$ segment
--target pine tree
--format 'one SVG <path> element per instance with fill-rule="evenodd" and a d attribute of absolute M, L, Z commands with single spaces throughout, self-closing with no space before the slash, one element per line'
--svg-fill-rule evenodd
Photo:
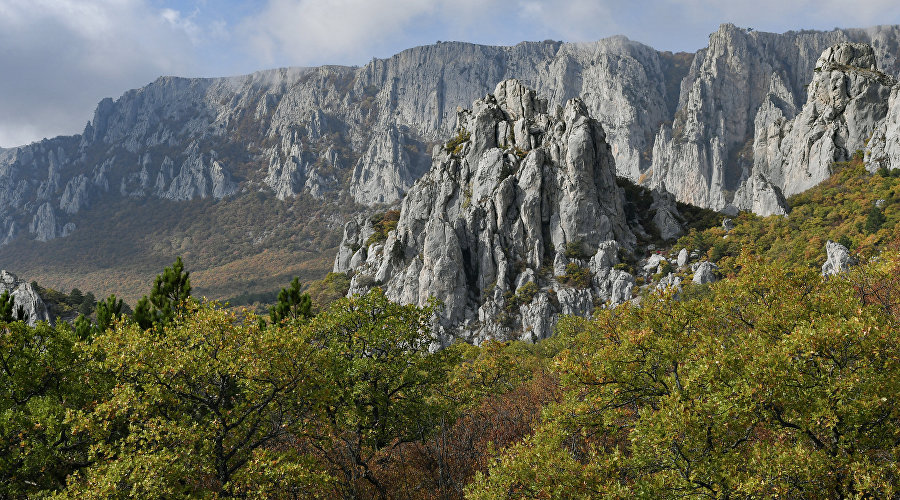
<path fill-rule="evenodd" d="M 123 302 L 120 298 L 118 300 L 114 294 L 108 297 L 105 301 L 98 303 L 96 307 L 97 327 L 99 331 L 105 331 L 110 327 L 117 317 L 122 316 Z"/>
<path fill-rule="evenodd" d="M 92 324 L 89 318 L 83 313 L 78 316 L 74 324 L 76 334 L 81 340 L 85 340 L 109 329 L 117 318 L 123 315 L 122 311 L 124 303 L 113 294 L 109 296 L 106 300 L 97 304 L 96 309 L 96 313 L 97 319 L 96 324 Z"/>
<path fill-rule="evenodd" d="M 83 314 L 79 314 L 74 323 L 74 327 L 77 338 L 81 340 L 87 340 L 92 336 L 94 331 L 94 327 L 89 319 Z"/>
<path fill-rule="evenodd" d="M 14 298 L 6 289 L 0 296 L 0 322 L 10 323 L 14 321 Z"/>
<path fill-rule="evenodd" d="M 188 272 L 184 271 L 184 267 L 181 257 L 178 257 L 172 267 L 167 267 L 162 274 L 157 276 L 151 294 L 140 299 L 136 305 L 134 313 L 134 319 L 144 330 L 156 325 L 164 325 L 169 323 L 184 311 L 190 296 L 191 286 Z"/>
<path fill-rule="evenodd" d="M 870 234 L 877 232 L 882 226 L 886 222 L 886 218 L 878 206 L 873 206 L 869 212 L 866 220 L 865 227 L 866 232 Z"/>
<path fill-rule="evenodd" d="M 301 288 L 299 277 L 295 277 L 288 288 L 283 288 L 278 295 L 278 303 L 274 306 L 270 308 L 270 318 L 273 324 L 277 324 L 287 319 L 304 319 L 312 316 L 312 302 L 308 293 L 301 293 Z"/>
<path fill-rule="evenodd" d="M 7 290 L 0 294 L 0 322 L 11 323 L 15 321 L 28 321 L 28 316 L 23 306 L 16 306 L 14 300 L 14 296 Z"/>

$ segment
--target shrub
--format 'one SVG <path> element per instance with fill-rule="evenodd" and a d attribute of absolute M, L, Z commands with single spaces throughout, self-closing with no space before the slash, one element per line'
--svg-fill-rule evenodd
<path fill-rule="evenodd" d="M 517 289 L 516 294 L 516 301 L 521 305 L 526 305 L 530 303 L 539 290 L 535 282 L 528 282 Z"/>
<path fill-rule="evenodd" d="M 449 141 L 445 146 L 445 150 L 455 156 L 461 154 L 465 143 L 469 141 L 472 135 L 467 131 L 461 129 L 456 136 Z"/>
<path fill-rule="evenodd" d="M 396 228 L 400 217 L 400 210 L 390 210 L 383 213 L 377 213 L 370 218 L 375 231 L 366 241 L 365 246 L 368 247 L 375 243 L 380 243 L 386 241 L 389 233 Z"/>
<path fill-rule="evenodd" d="M 578 265 L 574 263 L 571 263 L 566 266 L 565 275 L 558 277 L 560 282 L 573 287 L 580 288 L 589 288 L 591 284 L 591 275 L 589 269 Z"/>
<path fill-rule="evenodd" d="M 869 212 L 867 218 L 865 225 L 865 231 L 870 234 L 877 232 L 882 226 L 885 223 L 886 219 L 881 209 L 874 205 Z"/>

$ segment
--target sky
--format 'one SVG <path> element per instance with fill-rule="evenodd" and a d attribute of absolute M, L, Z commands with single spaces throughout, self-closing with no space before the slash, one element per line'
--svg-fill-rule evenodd
<path fill-rule="evenodd" d="M 363 65 L 374 57 L 385 58 L 409 47 L 450 40 L 508 46 L 527 40 L 591 41 L 620 34 L 662 50 L 695 51 L 706 46 L 709 35 L 724 21 L 762 31 L 781 32 L 792 30 L 864 27 L 880 24 L 900 24 L 900 1 L 896 0 L 645 0 L 247 0 L 0 0 L 0 148 L 22 145 L 50 136 L 80 134 L 100 99 L 119 96 L 128 89 L 141 87 L 164 75 L 195 77 L 228 76 L 283 66 L 314 66 L 324 64 Z"/>

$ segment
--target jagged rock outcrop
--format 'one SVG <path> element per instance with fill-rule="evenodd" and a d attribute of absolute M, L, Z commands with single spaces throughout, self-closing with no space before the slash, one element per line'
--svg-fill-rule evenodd
<path fill-rule="evenodd" d="M 764 214 L 783 213 L 785 204 L 779 198 L 782 193 L 787 196 L 808 189 L 828 178 L 833 162 L 850 160 L 856 151 L 864 150 L 877 129 L 884 130 L 886 138 L 888 126 L 884 125 L 888 113 L 891 90 L 897 83 L 892 77 L 878 70 L 874 49 L 870 45 L 854 43 L 841 43 L 826 49 L 817 60 L 812 80 L 809 85 L 807 101 L 797 115 L 788 121 L 771 109 L 761 109 L 760 113 L 775 116 L 760 120 L 769 124 L 763 129 L 757 131 L 753 174 L 735 196 L 735 205 Z M 883 147 L 875 155 L 881 158 L 889 158 Z M 888 144 L 888 140 L 881 140 L 880 144 Z"/>
<path fill-rule="evenodd" d="M 652 220 L 663 240 L 670 241 L 677 239 L 685 233 L 680 221 L 682 218 L 679 212 L 673 195 L 665 190 L 657 189 L 652 191 L 653 202 L 649 208 L 655 212 Z"/>
<path fill-rule="evenodd" d="M 31 284 L 21 280 L 15 275 L 5 270 L 0 270 L 0 292 L 9 291 L 10 295 L 14 297 L 14 306 L 23 308 L 28 317 L 27 324 L 33 326 L 40 321 L 50 321 L 51 319 L 46 306 L 40 296 Z"/>
<path fill-rule="evenodd" d="M 518 77 L 546 91 L 551 106 L 580 95 L 590 112 L 603 123 L 621 174 L 636 180 L 649 164 L 648 148 L 658 123 L 671 118 L 678 95 L 669 95 L 684 71 L 673 67 L 670 56 L 620 36 L 591 43 L 568 44 L 550 41 L 499 48 L 454 42 L 414 48 L 358 68 L 333 66 L 271 70 L 244 76 L 212 79 L 161 78 L 145 87 L 127 92 L 117 100 L 103 99 L 82 134 L 0 151 L 0 218 L 14 220 L 18 227 L 28 228 L 45 201 L 57 210 L 55 236 L 84 209 L 111 196 L 167 198 L 178 201 L 268 189 L 281 199 L 306 193 L 321 199 L 347 192 L 359 204 L 396 203 L 430 164 L 431 144 L 453 131 L 456 104 L 485 94 L 504 78 Z"/>
<path fill-rule="evenodd" d="M 112 197 L 185 199 L 267 191 L 282 199 L 307 194 L 331 202 L 347 195 L 360 204 L 396 203 L 430 164 L 432 146 L 454 131 L 457 103 L 468 102 L 492 90 L 498 81 L 516 76 L 545 95 L 551 108 L 577 96 L 603 126 L 619 175 L 645 186 L 669 190 L 680 201 L 731 211 L 737 207 L 768 213 L 779 211 L 784 185 L 768 166 L 782 160 L 780 129 L 799 115 L 818 56 L 828 47 L 843 42 L 869 43 L 883 73 L 898 75 L 898 26 L 816 32 L 762 33 L 724 24 L 710 39 L 709 47 L 694 55 L 661 52 L 619 36 L 589 43 L 529 42 L 507 48 L 452 42 L 419 47 L 357 67 L 288 68 L 212 80 L 166 77 L 114 99 L 103 99 L 82 133 L 0 151 L 0 245 L 18 237 L 60 237 L 79 220 L 79 213 Z M 895 119 L 875 128 L 869 148 L 873 159 L 892 167 L 900 146 Z M 657 221 L 663 230 L 674 228 L 672 213 L 663 209 Z M 55 231 L 49 228 L 45 203 L 54 211 Z"/>
<path fill-rule="evenodd" d="M 627 301 L 633 281 L 628 273 L 614 268 L 620 246 L 631 247 L 635 241 L 623 212 L 623 193 L 616 184 L 614 162 L 602 126 L 590 117 L 583 100 L 573 99 L 551 111 L 547 101 L 515 79 L 499 83 L 493 94 L 475 101 L 471 110 L 458 111 L 457 135 L 435 154 L 433 166 L 410 190 L 403 201 L 396 229 L 388 233 L 385 241 L 368 242 L 371 233 L 364 220 L 349 222 L 335 264 L 335 271 L 352 270 L 351 293 L 359 293 L 377 284 L 384 287 L 390 299 L 423 305 L 433 296 L 443 302 L 438 329 L 442 344 L 457 336 L 471 340 L 515 336 L 533 341 L 548 336 L 559 314 L 589 314 L 597 303 Z M 554 276 L 553 269 L 561 267 L 565 277 Z"/>
<path fill-rule="evenodd" d="M 414 151 L 420 146 L 410 138 L 408 129 L 401 130 L 393 124 L 376 132 L 365 155 L 359 160 L 353 172 L 349 191 L 356 201 L 366 204 L 388 203 L 401 199 L 407 187 L 412 185 L 431 165 L 420 154 L 410 154 L 410 146 Z"/>
<path fill-rule="evenodd" d="M 836 275 L 848 271 L 851 266 L 856 264 L 855 259 L 850 254 L 848 249 L 843 245 L 830 240 L 826 242 L 826 261 L 822 267 L 822 276 Z"/>
<path fill-rule="evenodd" d="M 867 168 L 873 172 L 881 168 L 885 168 L 889 170 L 900 168 L 900 85 L 895 85 L 888 100 L 886 116 L 876 128 L 868 144 L 865 154 Z"/>
<path fill-rule="evenodd" d="M 716 209 L 724 209 L 735 203 L 744 209 L 759 209 L 765 213 L 778 213 L 784 209 L 774 207 L 780 195 L 775 186 L 787 195 L 814 185 L 818 167 L 807 177 L 803 170 L 782 179 L 773 168 L 759 168 L 759 162 L 769 165 L 783 161 L 803 162 L 803 158 L 787 159 L 781 144 L 781 127 L 800 112 L 800 103 L 816 98 L 817 89 L 810 85 L 809 98 L 806 87 L 816 67 L 821 67 L 818 57 L 828 48 L 844 42 L 863 42 L 871 45 L 874 56 L 887 75 L 898 75 L 897 51 L 898 26 L 884 26 L 861 30 L 836 30 L 828 32 L 791 32 L 780 35 L 747 30 L 726 23 L 710 37 L 709 47 L 697 53 L 690 71 L 682 82 L 679 108 L 671 127 L 664 125 L 658 133 L 654 145 L 650 186 L 664 186 L 681 201 Z M 862 123 L 869 119 L 863 112 L 848 120 L 848 128 L 864 130 Z M 732 196 L 748 178 L 751 185 Z M 846 144 L 836 144 L 851 154 L 855 151 Z M 822 90 L 829 88 L 823 80 Z"/>
<path fill-rule="evenodd" d="M 706 284 L 715 282 L 717 279 L 718 266 L 711 262 L 707 261 L 702 261 L 694 272 L 692 280 L 693 284 Z"/>

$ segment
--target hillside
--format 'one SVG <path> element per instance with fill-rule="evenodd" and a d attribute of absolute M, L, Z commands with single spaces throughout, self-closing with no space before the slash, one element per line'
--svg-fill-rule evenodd
<path fill-rule="evenodd" d="M 561 316 L 552 337 L 535 342 L 482 339 L 479 345 L 458 342 L 433 350 L 435 301 L 422 307 L 393 303 L 377 288 L 364 296 L 342 298 L 309 318 L 300 301 L 284 304 L 298 314 L 274 321 L 207 303 L 189 301 L 144 328 L 128 316 L 103 327 L 0 322 L 0 345 L 4 354 L 0 378 L 0 443 L 8 452 L 0 462 L 0 495 L 14 497 L 52 494 L 62 499 L 107 496 L 259 496 L 333 498 L 536 498 L 784 496 L 792 498 L 895 497 L 898 480 L 900 408 L 892 397 L 900 388 L 900 258 L 896 208 L 900 177 L 887 170 L 870 172 L 860 158 L 839 166 L 825 183 L 792 198 L 790 216 L 742 214 L 719 227 L 707 227 L 711 212 L 691 213 L 696 226 L 672 245 L 655 238 L 638 244 L 655 246 L 650 259 L 690 249 L 690 260 L 715 261 L 722 275 L 714 283 L 676 284 L 665 278 L 688 272 L 679 263 L 633 263 L 639 300 L 596 310 L 594 317 Z M 852 246 L 859 263 L 836 274 L 822 277 L 825 238 L 836 238 Z M 379 228 L 401 227 L 403 215 L 393 214 L 374 219 Z M 620 181 L 633 204 L 653 194 Z"/>
<path fill-rule="evenodd" d="M 653 189 L 665 188 L 680 201 L 715 209 L 747 209 L 766 214 L 782 209 L 778 194 L 825 179 L 821 165 L 849 159 L 857 147 L 890 163 L 896 156 L 896 96 L 889 82 L 900 73 L 896 51 L 900 31 L 896 26 L 773 34 L 724 25 L 710 36 L 709 46 L 695 54 L 671 54 L 619 37 L 589 43 L 529 42 L 506 48 L 453 42 L 413 48 L 360 67 L 330 66 L 273 70 L 235 77 L 204 79 L 167 77 L 100 103 L 83 133 L 0 151 L 0 246 L 0 266 L 56 288 L 111 290 L 107 283 L 120 283 L 130 298 L 147 284 L 151 270 L 185 252 L 208 295 L 225 298 L 244 292 L 257 293 L 291 273 L 321 276 L 340 236 L 338 228 L 350 213 L 398 202 L 429 166 L 433 149 L 454 133 L 456 107 L 488 94 L 499 81 L 516 77 L 546 97 L 551 108 L 578 96 L 604 129 L 615 163 L 616 175 Z M 773 142 L 805 107 L 824 117 L 808 131 L 809 137 L 824 137 L 808 160 L 781 162 L 780 145 Z M 277 270 L 246 249 L 262 234 L 273 234 L 288 226 L 312 246 L 266 243 L 258 247 L 274 252 L 292 271 Z M 816 108 L 818 79 L 844 77 L 851 92 Z M 869 53 L 838 51 L 828 56 L 826 72 L 818 60 L 827 48 L 846 42 L 868 43 Z M 272 215 L 247 231 L 242 216 L 251 205 Z M 220 224 L 217 238 L 204 232 L 208 225 L 193 225 L 190 219 Z M 294 223 L 280 215 L 296 204 L 300 210 Z M 105 262 L 81 267 L 95 253 L 103 254 Z M 252 201 L 257 192 L 285 203 Z M 104 225 L 105 214 L 125 224 Z M 872 144 L 855 145 L 870 135 Z"/>

